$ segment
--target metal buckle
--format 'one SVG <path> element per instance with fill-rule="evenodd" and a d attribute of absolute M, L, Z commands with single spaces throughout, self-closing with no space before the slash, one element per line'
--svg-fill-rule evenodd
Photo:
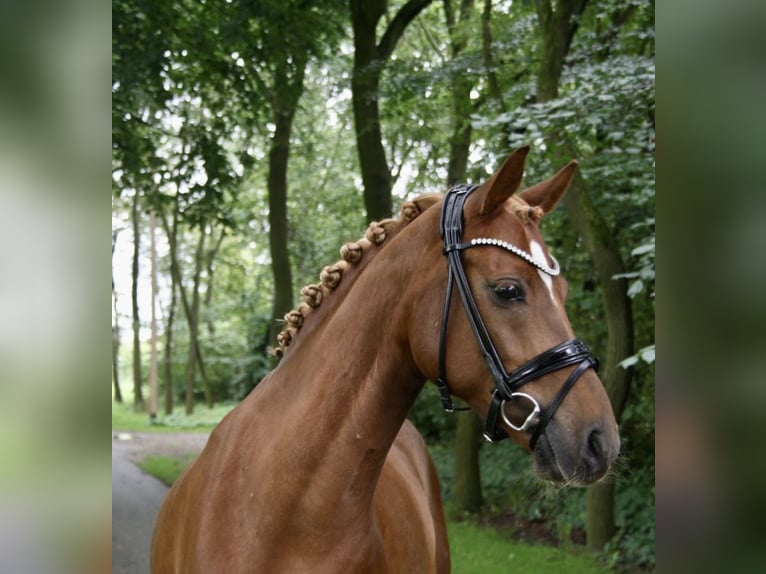
<path fill-rule="evenodd" d="M 541 414 L 541 408 L 536 399 L 527 393 L 519 392 L 515 392 L 511 394 L 509 401 L 516 397 L 522 397 L 528 400 L 533 404 L 533 408 L 521 426 L 517 426 L 508 419 L 503 408 L 506 401 L 502 401 L 500 408 L 500 413 L 503 420 L 508 426 L 517 431 L 526 432 L 539 421 Z"/>

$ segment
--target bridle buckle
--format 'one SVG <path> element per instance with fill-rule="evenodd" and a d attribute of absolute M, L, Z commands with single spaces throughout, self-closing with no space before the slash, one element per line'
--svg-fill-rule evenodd
<path fill-rule="evenodd" d="M 502 400 L 500 407 L 500 413 L 503 420 L 508 426 L 514 430 L 522 432 L 527 432 L 540 421 L 542 410 L 537 400 L 532 396 L 526 393 L 520 392 L 515 392 L 510 395 L 510 399 L 508 401 Z M 504 408 L 505 403 L 514 399 L 514 397 L 521 397 L 531 402 L 533 406 L 532 410 L 527 416 L 521 425 L 516 425 L 506 416 Z"/>

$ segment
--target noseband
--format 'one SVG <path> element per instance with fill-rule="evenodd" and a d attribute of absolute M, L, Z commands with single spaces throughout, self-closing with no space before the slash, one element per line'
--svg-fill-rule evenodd
<path fill-rule="evenodd" d="M 446 194 L 441 213 L 440 230 L 448 265 L 448 280 L 441 326 L 439 346 L 439 376 L 437 384 L 441 394 L 442 405 L 447 412 L 455 412 L 446 378 L 446 337 L 453 287 L 456 284 L 471 327 L 495 384 L 485 424 L 484 437 L 488 442 L 496 442 L 508 437 L 505 431 L 500 425 L 501 418 L 512 429 L 522 432 L 532 431 L 529 446 L 531 451 L 557 409 L 574 384 L 589 367 L 598 368 L 598 360 L 592 356 L 584 343 L 577 339 L 566 341 L 540 354 L 511 372 L 507 372 L 487 329 L 472 293 L 463 266 L 460 253 L 469 248 L 484 246 L 494 246 L 510 251 L 545 273 L 552 276 L 558 275 L 559 267 L 554 258 L 554 267 L 549 267 L 518 247 L 500 240 L 483 238 L 462 242 L 463 224 L 463 208 L 466 197 L 479 186 L 460 185 L 452 188 Z M 518 390 L 522 385 L 573 364 L 578 364 L 551 402 L 544 411 L 535 398 Z M 532 405 L 532 409 L 521 425 L 515 425 L 506 417 L 503 407 L 506 402 L 510 403 L 518 400 L 526 400 Z"/>

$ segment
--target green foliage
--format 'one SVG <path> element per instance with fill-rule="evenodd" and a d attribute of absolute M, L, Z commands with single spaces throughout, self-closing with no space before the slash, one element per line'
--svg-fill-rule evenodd
<path fill-rule="evenodd" d="M 634 224 L 633 228 L 647 228 L 650 233 L 644 243 L 634 248 L 631 252 L 631 256 L 637 260 L 637 270 L 615 276 L 615 279 L 624 277 L 632 280 L 631 284 L 628 290 L 628 295 L 632 298 L 634 298 L 645 290 L 645 284 L 648 283 L 653 286 L 655 278 L 655 251 L 654 218 L 650 218 L 645 221 Z M 650 295 L 654 296 L 653 288 Z"/>
<path fill-rule="evenodd" d="M 424 387 L 410 411 L 408 417 L 423 436 L 428 444 L 453 444 L 456 430 L 456 414 L 445 413 L 441 405 L 440 394 L 436 385 L 429 382 Z"/>
<path fill-rule="evenodd" d="M 521 521 L 543 521 L 561 545 L 569 545 L 570 535 L 575 530 L 583 531 L 585 524 L 584 507 L 585 489 L 566 489 L 543 482 L 535 475 L 529 454 L 513 444 L 503 443 L 496 445 L 486 444 L 481 447 L 480 456 L 482 488 L 486 505 L 484 513 L 488 515 L 509 510 Z M 630 440 L 624 449 L 630 470 L 617 470 L 617 534 L 603 554 L 611 565 L 621 567 L 654 566 L 654 467 L 649 442 L 653 440 L 653 433 L 645 429 L 629 429 L 628 436 L 644 436 L 637 444 Z M 445 504 L 449 509 L 452 499 L 452 480 L 454 473 L 454 455 L 451 442 L 440 445 L 429 444 L 429 450 L 438 470 Z M 645 402 L 637 401 L 626 409 L 626 425 L 641 424 L 648 427 L 646 412 L 636 412 L 644 407 Z"/>
<path fill-rule="evenodd" d="M 643 567 L 653 567 L 655 550 L 654 540 L 655 528 L 654 446 L 655 442 L 654 415 L 654 363 L 642 362 L 632 367 L 637 370 L 633 391 L 626 405 L 621 422 L 621 457 L 616 474 L 616 517 L 617 533 L 605 551 L 612 563 L 622 567 L 639 565 Z"/>
<path fill-rule="evenodd" d="M 236 406 L 236 403 L 230 402 L 217 404 L 214 408 L 210 408 L 200 405 L 190 416 L 180 412 L 180 409 L 176 409 L 173 414 L 163 416 L 159 416 L 155 426 L 161 427 L 163 426 L 177 430 L 188 430 L 211 431 L 230 410 Z"/>
<path fill-rule="evenodd" d="M 653 567 L 655 562 L 655 511 L 654 466 L 636 467 L 636 471 L 625 477 L 619 483 L 616 512 L 617 534 L 608 544 L 604 552 L 612 565 L 621 567 L 630 566 Z"/>

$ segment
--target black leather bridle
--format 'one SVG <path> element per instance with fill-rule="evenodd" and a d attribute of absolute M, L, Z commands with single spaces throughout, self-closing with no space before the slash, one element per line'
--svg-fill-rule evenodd
<path fill-rule="evenodd" d="M 561 403 L 576 382 L 588 368 L 598 369 L 598 360 L 592 356 L 584 343 L 577 339 L 568 340 L 542 353 L 508 374 L 487 329 L 472 293 L 463 266 L 460 253 L 466 249 L 482 246 L 493 246 L 502 248 L 515 254 L 549 275 L 558 275 L 558 264 L 554 261 L 554 267 L 549 267 L 517 247 L 504 241 L 482 238 L 462 243 L 463 221 L 463 208 L 466 197 L 479 186 L 458 185 L 452 188 L 446 194 L 441 213 L 440 230 L 448 266 L 448 277 L 439 344 L 439 376 L 437 382 L 441 395 L 442 405 L 447 412 L 458 410 L 453 405 L 446 377 L 446 337 L 453 287 L 456 283 L 467 317 L 495 384 L 485 424 L 484 437 L 488 442 L 496 442 L 509 436 L 500 425 L 501 419 L 514 430 L 532 433 L 529 445 L 531 451 Z M 527 383 L 568 366 L 577 365 L 550 404 L 543 410 L 535 398 L 517 390 Z M 516 425 L 507 418 L 503 409 L 504 403 L 526 399 L 533 407 L 521 425 Z"/>

